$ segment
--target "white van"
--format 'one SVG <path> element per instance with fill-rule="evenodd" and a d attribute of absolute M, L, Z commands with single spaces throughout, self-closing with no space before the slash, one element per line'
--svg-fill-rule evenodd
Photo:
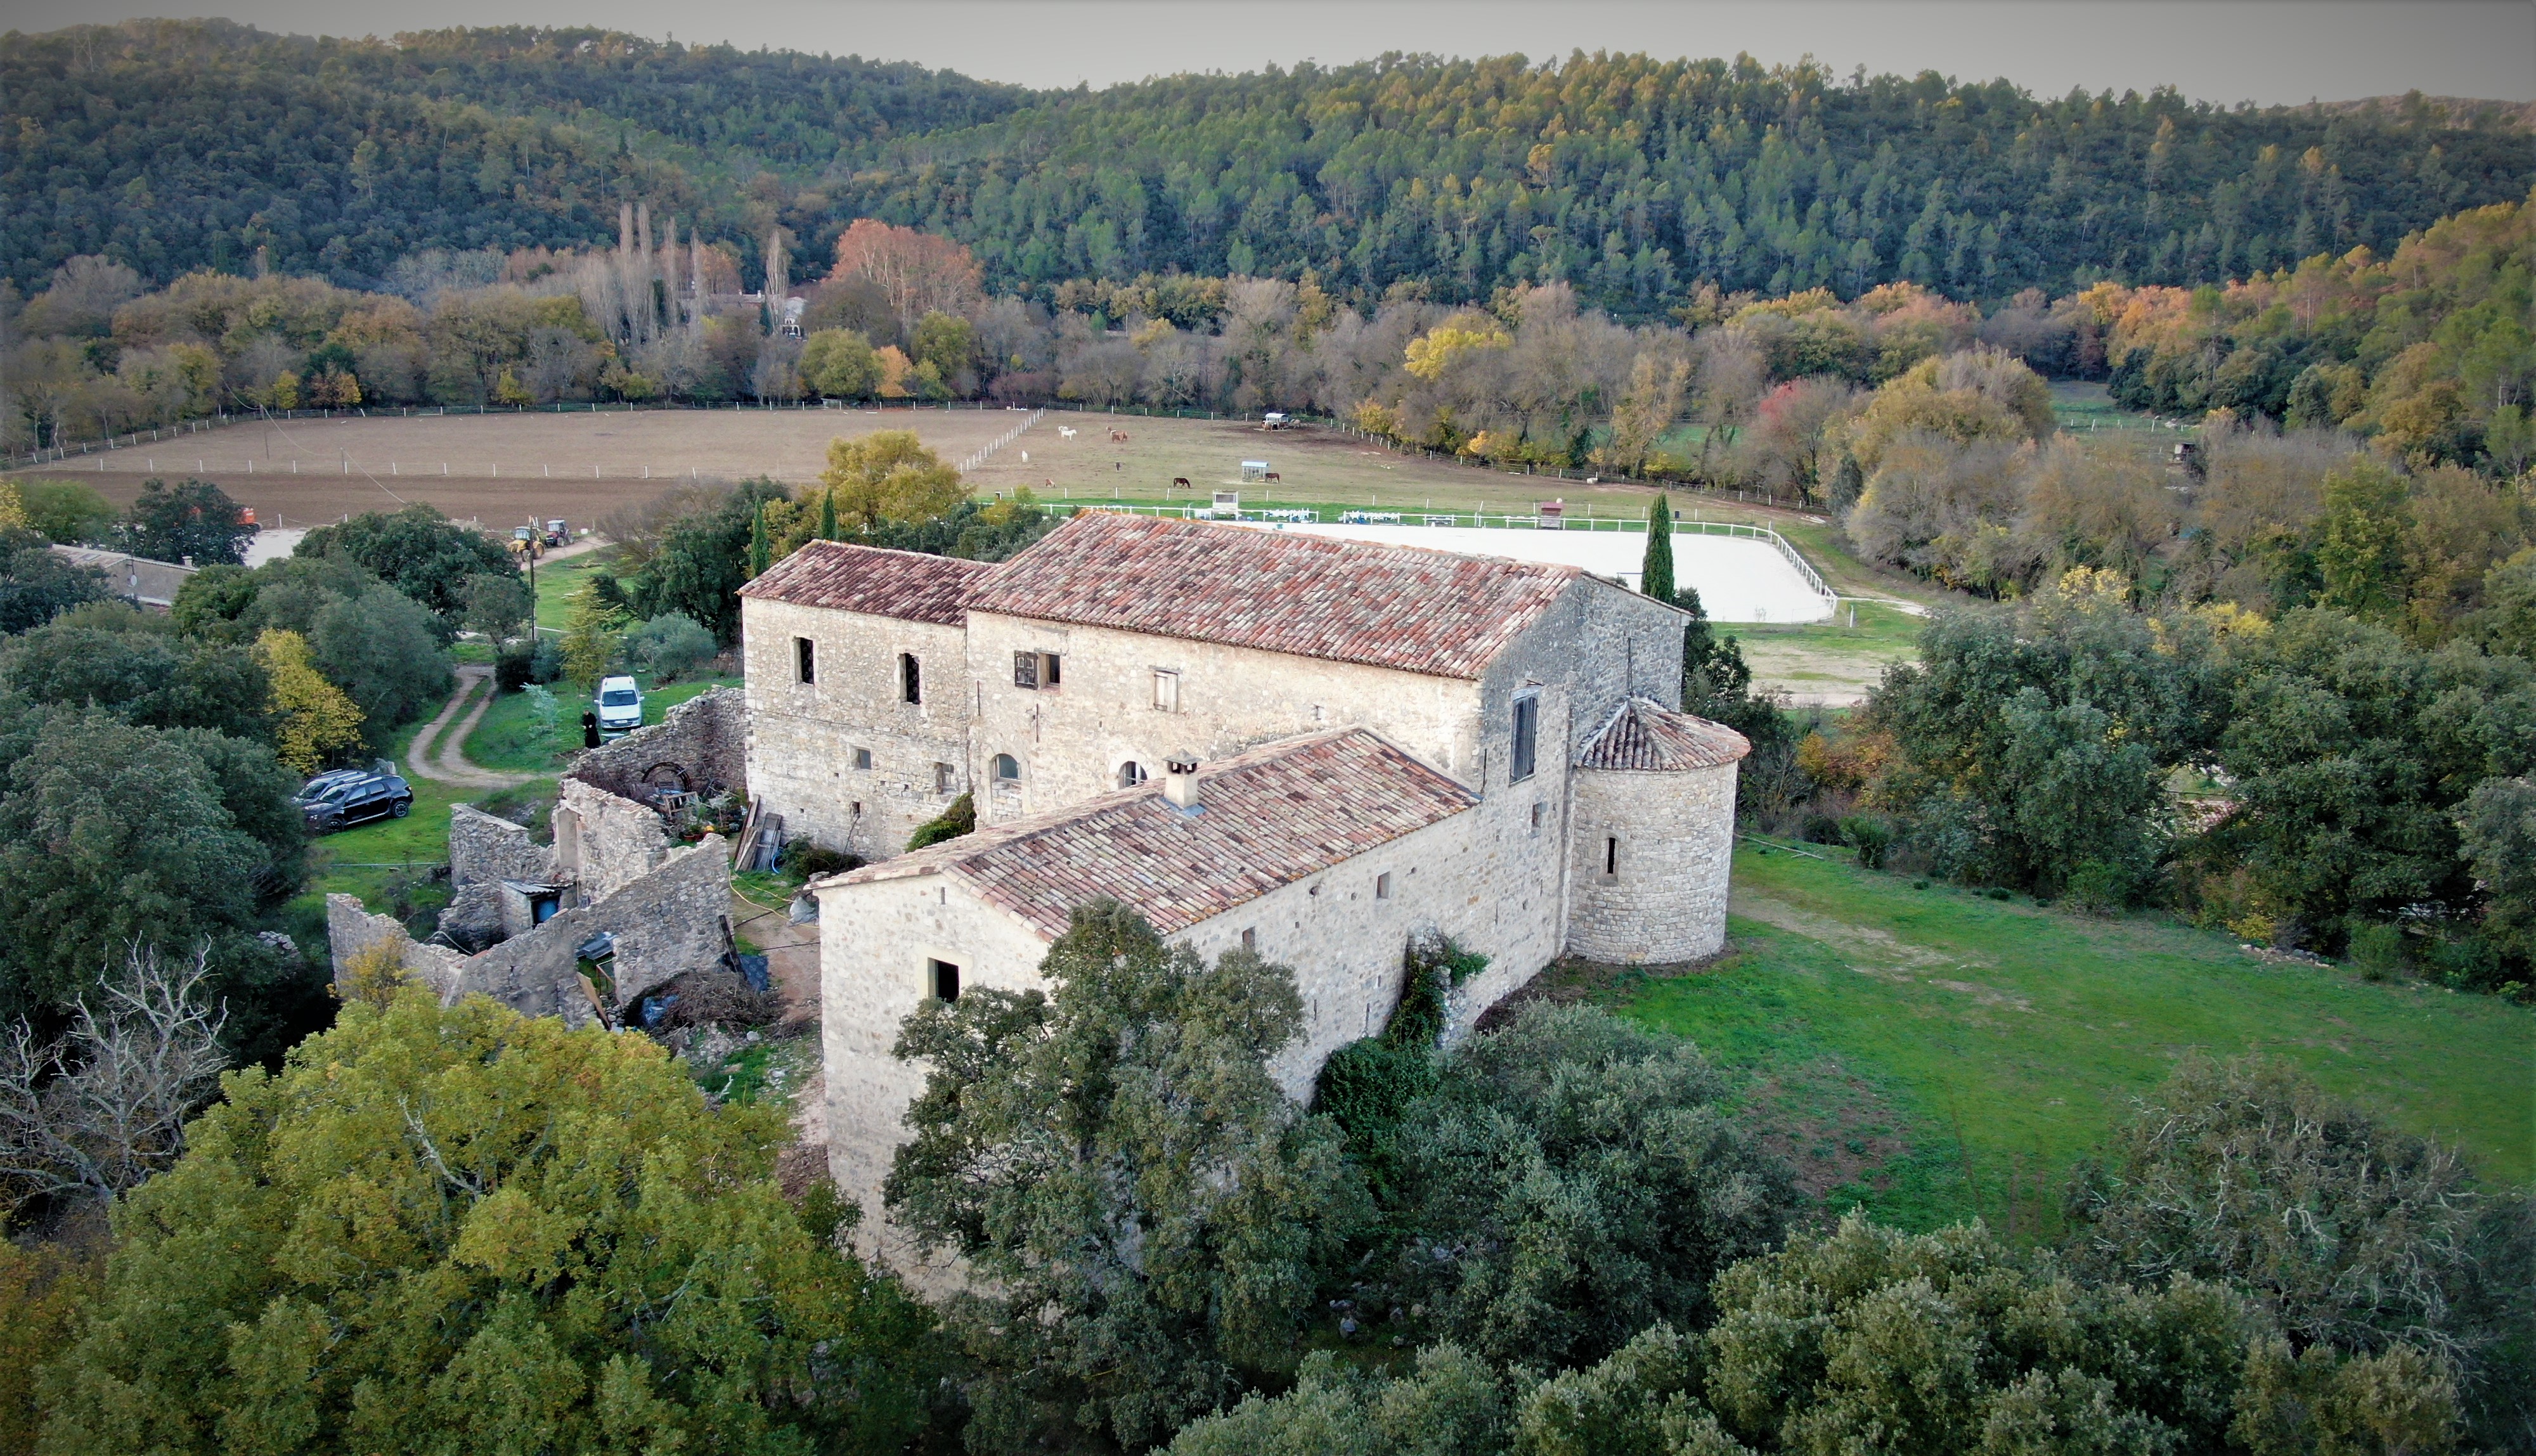
<path fill-rule="evenodd" d="M 602 737 L 612 737 L 624 734 L 642 727 L 644 715 L 643 699 L 635 679 L 628 674 L 602 678 L 594 704 Z"/>

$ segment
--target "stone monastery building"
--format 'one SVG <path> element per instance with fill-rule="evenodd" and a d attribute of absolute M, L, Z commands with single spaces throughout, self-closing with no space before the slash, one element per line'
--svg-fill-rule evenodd
<path fill-rule="evenodd" d="M 1300 1099 L 1332 1049 L 1380 1028 L 1399 993 L 1406 940 L 1436 929 L 1490 960 L 1452 998 L 1455 1033 L 1563 953 L 1621 962 L 1690 961 L 1722 946 L 1740 734 L 1664 706 L 1678 701 L 1683 617 L 1677 609 L 1579 569 L 1217 525 L 1088 511 L 1000 566 L 821 541 L 808 544 L 742 590 L 750 791 L 794 833 L 874 861 L 818 883 L 830 1160 L 844 1191 L 871 1211 L 922 1073 L 890 1055 L 902 1020 L 925 998 L 983 985 L 1024 989 L 1076 904 L 1114 897 L 1207 958 L 1242 946 L 1296 970 L 1307 1028 L 1272 1069 Z M 976 833 L 907 854 L 910 835 L 965 792 L 975 794 Z"/>

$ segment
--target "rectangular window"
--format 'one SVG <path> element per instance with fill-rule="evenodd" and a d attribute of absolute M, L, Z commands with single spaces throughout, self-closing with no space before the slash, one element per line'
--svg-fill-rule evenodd
<path fill-rule="evenodd" d="M 1167 713 L 1176 713 L 1179 709 L 1179 673 L 1173 670 L 1156 669 L 1153 674 L 1153 705 L 1156 710 Z"/>
<path fill-rule="evenodd" d="M 1617 875 L 1617 838 L 1607 838 L 1604 871 L 1605 875 Z"/>
<path fill-rule="evenodd" d="M 920 666 L 917 658 L 912 654 L 901 653 L 899 660 L 901 700 L 908 704 L 921 704 Z"/>
<path fill-rule="evenodd" d="M 867 771 L 873 767 L 873 759 L 871 751 L 867 748 L 856 748 L 854 752 L 854 767 L 858 770 Z"/>
<path fill-rule="evenodd" d="M 952 765 L 945 763 L 935 763 L 934 767 L 935 793 L 948 793 L 952 791 L 954 771 Z"/>
<path fill-rule="evenodd" d="M 1392 879 L 1388 872 L 1377 875 L 1375 883 L 1375 899 L 1380 900 L 1391 899 Z"/>
<path fill-rule="evenodd" d="M 815 684 L 815 648 L 812 639 L 795 637 L 793 641 L 796 683 L 804 684 Z"/>
<path fill-rule="evenodd" d="M 1037 690 L 1053 690 L 1061 684 L 1061 658 L 1056 653 L 1015 652 L 1013 659 L 1013 682 L 1016 687 Z"/>
<path fill-rule="evenodd" d="M 960 992 L 960 966 L 936 959 L 930 959 L 928 963 L 928 995 L 945 1002 L 956 1002 Z"/>
<path fill-rule="evenodd" d="M 1513 740 L 1510 783 L 1519 783 L 1531 778 L 1535 771 L 1539 695 L 1527 693 L 1516 698 L 1513 707 Z"/>
<path fill-rule="evenodd" d="M 1254 927 L 1244 929 L 1241 934 L 1241 940 L 1242 948 L 1247 951 L 1256 951 L 1256 931 Z"/>
<path fill-rule="evenodd" d="M 1531 829 L 1537 835 L 1545 820 L 1546 804 L 1536 801 L 1531 807 Z"/>

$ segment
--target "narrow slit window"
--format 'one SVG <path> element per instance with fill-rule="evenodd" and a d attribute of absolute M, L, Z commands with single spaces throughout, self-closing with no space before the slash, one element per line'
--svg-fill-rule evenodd
<path fill-rule="evenodd" d="M 816 679 L 815 645 L 812 639 L 796 637 L 793 641 L 796 682 L 807 685 L 814 684 Z"/>
<path fill-rule="evenodd" d="M 1530 813 L 1531 827 L 1534 833 L 1538 833 L 1544 824 L 1546 804 L 1536 801 L 1531 807 Z"/>
<path fill-rule="evenodd" d="M 1061 685 L 1061 655 L 1050 653 L 1041 655 L 1041 686 L 1045 689 L 1055 689 Z"/>
<path fill-rule="evenodd" d="M 1530 779 L 1535 773 L 1539 698 L 1535 693 L 1517 696 L 1513 705 L 1513 725 L 1510 783 L 1519 783 Z"/>
<path fill-rule="evenodd" d="M 1244 950 L 1255 952 L 1257 947 L 1257 941 L 1256 928 L 1244 928 L 1241 934 L 1241 945 Z"/>
<path fill-rule="evenodd" d="M 945 1003 L 956 1002 L 959 996 L 961 969 L 958 965 L 937 959 L 930 959 L 927 964 L 928 972 L 928 995 Z"/>
<path fill-rule="evenodd" d="M 1167 713 L 1176 713 L 1179 709 L 1179 672 L 1172 670 L 1158 669 L 1153 673 L 1153 705 L 1156 710 Z"/>
<path fill-rule="evenodd" d="M 935 793 L 948 793 L 952 791 L 954 773 L 952 765 L 945 763 L 936 763 L 934 767 Z"/>
<path fill-rule="evenodd" d="M 1604 871 L 1605 875 L 1617 875 L 1617 839 L 1607 837 Z"/>
<path fill-rule="evenodd" d="M 1374 892 L 1376 900 L 1386 900 L 1391 898 L 1392 876 L 1386 872 L 1377 875 L 1375 882 Z"/>
<path fill-rule="evenodd" d="M 901 701 L 908 704 L 920 704 L 922 700 L 920 665 L 915 655 L 903 653 L 899 656 Z"/>

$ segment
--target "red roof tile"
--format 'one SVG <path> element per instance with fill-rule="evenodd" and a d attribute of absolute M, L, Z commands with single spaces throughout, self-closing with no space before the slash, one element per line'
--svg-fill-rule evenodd
<path fill-rule="evenodd" d="M 964 625 L 963 598 L 982 579 L 999 569 L 995 565 L 963 559 L 813 539 L 738 590 L 740 596 L 954 626 Z"/>
<path fill-rule="evenodd" d="M 1237 646 L 1458 678 L 1477 678 L 1490 660 L 1583 574 L 1575 568 L 1220 525 L 1087 510 L 979 583 L 968 601 L 970 609 Z"/>
<path fill-rule="evenodd" d="M 1580 751 L 1576 765 L 1582 768 L 1632 771 L 1669 772 L 1716 767 L 1743 759 L 1752 750 L 1749 741 L 1738 731 L 1708 720 L 1665 709 L 1651 700 L 1633 697 L 1622 704 Z"/>
<path fill-rule="evenodd" d="M 1163 933 L 1174 932 L 1476 805 L 1476 793 L 1358 728 L 1266 745 L 1200 771 L 1200 813 L 1186 813 L 1164 798 L 1160 781 L 1104 795 L 1068 809 L 985 828 L 956 841 L 857 869 L 825 883 L 865 883 L 942 872 L 960 877 L 995 905 L 1051 938 L 1065 931 L 1074 906 L 1106 896 L 1132 906 Z"/>

